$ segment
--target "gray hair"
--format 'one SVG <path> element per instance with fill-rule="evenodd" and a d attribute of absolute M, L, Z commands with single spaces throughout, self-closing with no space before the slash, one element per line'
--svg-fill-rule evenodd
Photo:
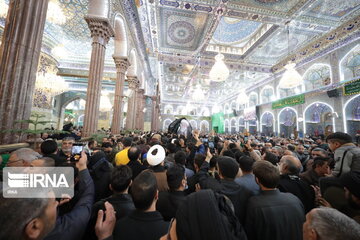
<path fill-rule="evenodd" d="M 1 191 L 0 198 L 0 215 L 3 217 L 0 217 L 0 225 L 2 230 L 0 232 L 0 239 L 23 239 L 24 230 L 27 224 L 33 219 L 42 216 L 49 202 L 49 198 L 3 198 L 3 191 Z M 44 195 L 44 192 L 40 193 Z"/>
<path fill-rule="evenodd" d="M 289 173 L 290 174 L 294 175 L 298 175 L 300 173 L 301 169 L 301 162 L 295 156 L 291 155 L 284 155 L 281 160 L 285 161 L 284 162 L 287 166 Z M 297 162 L 298 164 L 295 163 Z"/>
<path fill-rule="evenodd" d="M 39 153 L 30 148 L 21 148 L 11 153 L 10 158 L 11 160 L 16 154 L 17 159 L 15 160 L 20 160 L 20 159 L 30 163 L 34 160 L 38 159 L 42 157 Z"/>
<path fill-rule="evenodd" d="M 63 141 L 71 141 L 75 142 L 75 138 L 71 137 L 66 137 L 61 140 Z"/>
<path fill-rule="evenodd" d="M 319 236 L 319 239 L 334 240 L 356 240 L 360 239 L 360 226 L 357 222 L 335 209 L 331 208 L 317 208 L 316 210 L 311 212 L 311 221 L 310 226 L 316 231 Z"/>

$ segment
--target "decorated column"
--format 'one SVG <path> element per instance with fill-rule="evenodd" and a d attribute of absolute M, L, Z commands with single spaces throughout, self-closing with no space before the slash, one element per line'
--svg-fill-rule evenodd
<path fill-rule="evenodd" d="M 99 108 L 101 92 L 101 83 L 103 76 L 104 62 L 105 56 L 106 46 L 110 38 L 114 36 L 113 30 L 107 18 L 89 15 L 84 18 L 87 22 L 91 32 L 92 42 L 92 50 L 89 73 L 87 93 L 86 103 L 85 110 L 83 136 L 89 136 L 92 134 L 96 133 L 98 124 L 99 112 Z"/>
<path fill-rule="evenodd" d="M 2 39 L 2 43 L 0 51 L 0 131 L 11 129 L 26 129 L 29 125 L 25 123 L 14 123 L 16 121 L 29 119 L 31 111 L 33 94 L 35 85 L 37 68 L 39 60 L 45 23 L 48 4 L 48 0 L 11 0 L 9 6 L 8 12 Z M 0 144 L 12 143 L 22 141 L 12 134 L 0 134 Z"/>
<path fill-rule="evenodd" d="M 123 119 L 123 107 L 124 89 L 125 73 L 129 65 L 129 61 L 124 57 L 117 57 L 113 56 L 116 66 L 117 73 L 116 84 L 115 92 L 114 105 L 114 110 L 111 129 L 113 134 L 119 134 L 120 132 Z"/>
<path fill-rule="evenodd" d="M 156 131 L 157 129 L 156 124 L 157 126 L 157 121 L 159 121 L 158 117 L 157 116 L 157 106 L 156 108 L 157 102 L 157 98 L 156 96 L 152 96 L 151 98 L 152 102 L 152 110 L 151 127 L 151 131 Z"/>
<path fill-rule="evenodd" d="M 137 95 L 137 100 L 136 123 L 135 128 L 141 130 L 143 130 L 144 126 L 144 114 L 143 110 L 145 105 L 144 97 L 144 93 L 145 93 L 144 89 L 139 89 Z"/>
<path fill-rule="evenodd" d="M 136 76 L 127 76 L 129 87 L 130 90 L 131 88 L 132 94 L 128 101 L 128 105 L 126 119 L 126 124 L 125 128 L 128 130 L 131 130 L 135 128 L 137 106 L 136 105 L 138 88 L 139 86 L 139 81 Z"/>

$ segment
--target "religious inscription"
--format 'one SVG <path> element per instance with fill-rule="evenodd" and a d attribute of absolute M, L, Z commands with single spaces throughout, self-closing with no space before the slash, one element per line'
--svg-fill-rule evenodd
<path fill-rule="evenodd" d="M 360 93 L 360 78 L 358 79 L 357 79 L 345 84 L 343 88 L 343 91 L 345 96 L 350 95 L 352 95 Z"/>
<path fill-rule="evenodd" d="M 300 95 L 283 99 L 276 101 L 272 103 L 272 109 L 276 109 L 285 107 L 290 106 L 292 106 L 305 103 L 305 95 L 303 94 Z"/>

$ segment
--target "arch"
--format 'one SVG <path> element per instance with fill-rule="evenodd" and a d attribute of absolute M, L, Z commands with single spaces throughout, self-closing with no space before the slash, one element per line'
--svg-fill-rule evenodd
<path fill-rule="evenodd" d="M 231 134 L 235 134 L 237 132 L 236 119 L 234 118 L 233 117 L 230 121 L 230 132 Z"/>
<path fill-rule="evenodd" d="M 186 108 L 183 106 L 178 106 L 176 112 L 176 114 L 181 115 L 187 115 Z"/>
<path fill-rule="evenodd" d="M 235 100 L 233 100 L 230 105 L 230 110 L 232 113 L 234 109 L 237 110 L 237 105 Z"/>
<path fill-rule="evenodd" d="M 226 119 L 224 121 L 224 129 L 225 133 L 229 133 L 229 121 L 230 120 Z"/>
<path fill-rule="evenodd" d="M 249 95 L 249 102 L 248 106 L 250 107 L 252 106 L 256 106 L 258 103 L 258 94 L 255 92 L 251 92 Z"/>
<path fill-rule="evenodd" d="M 200 115 L 203 116 L 210 116 L 210 111 L 208 107 L 203 107 L 201 110 Z"/>
<path fill-rule="evenodd" d="M 315 134 L 315 136 L 318 131 L 318 134 L 322 134 L 327 135 L 332 132 L 335 132 L 335 119 L 333 116 L 334 110 L 332 106 L 326 103 L 317 101 L 310 104 L 304 109 L 303 116 L 304 119 L 303 124 L 304 134 Z M 325 110 L 330 110 L 330 113 L 329 111 Z"/>
<path fill-rule="evenodd" d="M 193 129 L 197 129 L 197 122 L 194 120 L 190 120 L 189 122 Z"/>
<path fill-rule="evenodd" d="M 303 78 L 306 92 L 307 91 L 309 91 L 331 84 L 332 80 L 332 76 L 331 69 L 330 65 L 322 63 L 316 63 L 309 67 L 303 75 Z"/>
<path fill-rule="evenodd" d="M 173 106 L 168 104 L 168 106 L 167 104 L 164 108 L 164 114 L 169 114 L 169 115 L 173 114 Z"/>
<path fill-rule="evenodd" d="M 343 109 L 344 127 L 344 132 L 348 133 L 349 134 L 354 138 L 358 130 L 359 132 L 360 126 L 360 94 L 358 94 L 349 99 L 344 105 Z"/>
<path fill-rule="evenodd" d="M 163 131 L 167 131 L 169 126 L 171 123 L 172 122 L 171 119 L 165 119 L 163 123 Z"/>
<path fill-rule="evenodd" d="M 230 112 L 230 107 L 228 103 L 227 102 L 224 106 L 224 114 L 229 114 Z"/>
<path fill-rule="evenodd" d="M 209 127 L 210 125 L 208 121 L 204 120 L 203 119 L 200 123 L 200 131 L 203 132 L 207 132 L 205 133 L 209 132 L 210 127 Z"/>
<path fill-rule="evenodd" d="M 137 58 L 135 49 L 132 49 L 130 53 L 130 55 L 129 59 L 130 65 L 127 72 L 127 76 L 137 76 L 137 70 L 138 72 L 137 63 Z"/>
<path fill-rule="evenodd" d="M 114 46 L 115 46 L 114 51 L 114 56 L 119 57 L 127 57 L 128 51 L 128 40 L 126 30 L 124 18 L 119 14 L 118 13 L 115 17 L 114 26 L 115 37 Z"/>
<path fill-rule="evenodd" d="M 340 77 L 340 81 L 348 80 L 360 75 L 360 43 L 353 48 L 339 61 Z M 351 60 L 355 58 L 356 56 L 356 62 L 352 64 Z"/>
<path fill-rule="evenodd" d="M 270 102 L 274 100 L 275 95 L 274 88 L 271 86 L 268 85 L 263 88 L 262 89 L 260 92 L 260 102 L 261 104 L 264 103 Z"/>
<path fill-rule="evenodd" d="M 89 0 L 88 7 L 88 15 L 92 16 L 96 16 L 106 18 L 108 18 L 110 11 L 110 1 L 108 0 Z"/>
<path fill-rule="evenodd" d="M 265 111 L 260 117 L 260 132 L 266 134 L 264 135 L 268 136 L 275 133 L 275 117 L 273 113 L 269 111 Z"/>
<path fill-rule="evenodd" d="M 287 108 L 283 108 L 278 114 L 278 132 L 280 136 L 281 136 L 283 132 L 285 137 L 290 137 L 293 132 L 295 129 L 298 130 L 298 123 L 297 118 L 298 120 L 298 114 L 296 110 L 294 108 L 290 107 L 285 107 Z M 294 123 L 296 123 L 295 127 L 294 124 Z"/>

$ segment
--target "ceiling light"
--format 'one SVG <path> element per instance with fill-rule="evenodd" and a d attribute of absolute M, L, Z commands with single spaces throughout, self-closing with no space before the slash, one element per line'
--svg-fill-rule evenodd
<path fill-rule="evenodd" d="M 242 105 L 248 103 L 249 99 L 249 98 L 245 92 L 246 91 L 242 91 L 238 96 L 237 100 L 238 104 Z"/>
<path fill-rule="evenodd" d="M 63 11 L 59 5 L 59 2 L 54 0 L 50 0 L 52 1 L 49 1 L 47 13 L 47 20 L 52 23 L 55 24 L 62 25 L 66 23 L 66 17 L 63 12 Z"/>
<path fill-rule="evenodd" d="M 199 101 L 204 100 L 205 97 L 204 92 L 202 89 L 200 84 L 198 84 L 193 92 L 193 96 L 192 99 L 196 101 Z"/>
<path fill-rule="evenodd" d="M 282 76 L 282 77 L 279 83 L 279 87 L 282 88 L 289 89 L 297 87 L 303 84 L 303 80 L 301 75 L 295 70 L 295 63 L 290 63 L 290 62 L 284 67 L 286 70 Z"/>
<path fill-rule="evenodd" d="M 224 55 L 219 52 L 215 57 L 215 63 L 212 68 L 209 74 L 209 76 L 212 81 L 219 82 L 225 81 L 228 77 L 230 73 L 229 70 L 223 60 L 224 59 Z"/>
<path fill-rule="evenodd" d="M 68 55 L 68 54 L 63 44 L 61 44 L 57 46 L 52 49 L 51 52 L 54 56 L 59 58 L 62 59 L 66 58 Z"/>
<path fill-rule="evenodd" d="M 7 16 L 8 9 L 8 5 L 6 4 L 5 0 L 0 0 L 0 17 L 2 18 L 6 18 Z"/>
<path fill-rule="evenodd" d="M 58 95 L 68 90 L 68 85 L 63 78 L 57 75 L 56 74 L 57 69 L 48 68 L 44 70 L 46 71 L 36 73 L 36 77 L 35 88 L 40 90 L 44 93 L 48 94 L 53 97 L 54 96 Z"/>

